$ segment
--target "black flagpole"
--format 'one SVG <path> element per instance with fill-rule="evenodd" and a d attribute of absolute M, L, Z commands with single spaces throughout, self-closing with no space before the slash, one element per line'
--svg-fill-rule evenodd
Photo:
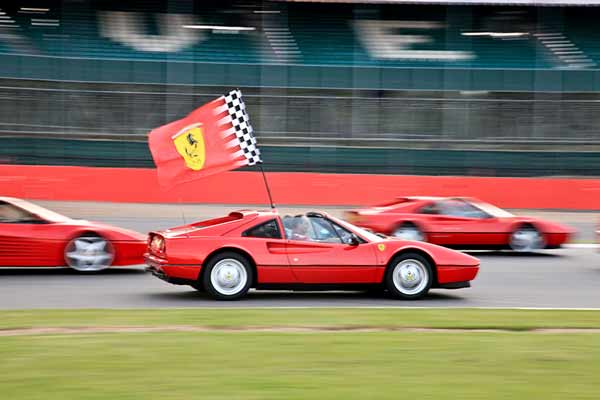
<path fill-rule="evenodd" d="M 262 166 L 262 162 L 259 162 L 258 164 L 263 178 L 268 195 L 271 208 L 274 210 L 275 208 L 275 206 L 273 202 L 271 193 L 265 173 Z"/>

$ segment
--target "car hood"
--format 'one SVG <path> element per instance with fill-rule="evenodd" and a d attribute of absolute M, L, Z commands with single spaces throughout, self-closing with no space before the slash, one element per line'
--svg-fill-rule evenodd
<path fill-rule="evenodd" d="M 139 232 L 103 223 L 85 220 L 74 219 L 70 219 L 59 224 L 76 227 L 82 229 L 87 229 L 92 230 L 112 240 L 125 240 L 146 241 L 146 235 Z"/>
<path fill-rule="evenodd" d="M 477 258 L 472 256 L 452 249 L 425 242 L 394 239 L 387 239 L 380 243 L 385 245 L 384 252 L 388 252 L 388 258 L 399 251 L 404 251 L 412 249 L 420 250 L 430 255 L 430 256 L 437 265 L 456 266 L 479 266 L 481 261 Z"/>
<path fill-rule="evenodd" d="M 572 234 L 578 231 L 574 228 L 560 223 L 550 221 L 536 217 L 522 216 L 516 216 L 512 218 L 506 218 L 514 223 L 529 223 L 536 227 L 539 231 L 546 233 L 565 233 Z"/>

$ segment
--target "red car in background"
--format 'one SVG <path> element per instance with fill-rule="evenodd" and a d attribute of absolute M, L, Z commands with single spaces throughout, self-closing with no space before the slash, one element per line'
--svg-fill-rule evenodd
<path fill-rule="evenodd" d="M 43 267 L 68 266 L 79 271 L 98 271 L 113 265 L 130 265 L 143 263 L 143 256 L 146 246 L 146 236 L 136 232 L 104 224 L 69 218 L 24 200 L 7 197 L 0 197 L 0 267 Z"/>
<path fill-rule="evenodd" d="M 483 248 L 490 249 L 509 248 L 513 250 L 525 252 L 546 248 L 556 248 L 564 244 L 575 231 L 570 227 L 533 217 L 516 216 L 495 206 L 473 198 L 411 197 L 401 197 L 393 202 L 369 208 L 349 211 L 345 213 L 346 219 L 359 226 L 391 236 L 411 240 L 424 241 L 449 247 L 471 249 Z"/>
<path fill-rule="evenodd" d="M 236 211 L 226 216 L 149 234 L 149 248 L 145 256 L 149 271 L 157 277 L 173 284 L 189 285 L 201 291 L 206 291 L 216 299 L 231 300 L 243 297 L 250 288 L 265 289 L 323 290 L 383 287 L 394 297 L 408 299 L 421 298 L 432 288 L 467 288 L 478 272 L 479 260 L 468 255 L 430 244 L 381 237 L 324 213 L 313 212 L 302 215 L 280 217 L 275 211 Z"/>

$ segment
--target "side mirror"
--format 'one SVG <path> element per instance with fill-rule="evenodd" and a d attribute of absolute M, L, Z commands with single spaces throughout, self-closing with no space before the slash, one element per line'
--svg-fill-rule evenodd
<path fill-rule="evenodd" d="M 357 246 L 360 244 L 360 240 L 353 232 L 348 238 L 345 243 L 351 246 Z"/>

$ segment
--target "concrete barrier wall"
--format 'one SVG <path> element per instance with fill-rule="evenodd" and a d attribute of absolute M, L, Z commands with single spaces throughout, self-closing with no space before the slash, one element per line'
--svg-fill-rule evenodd
<path fill-rule="evenodd" d="M 467 177 L 449 176 L 415 176 L 273 172 L 267 174 L 275 204 L 332 205 L 352 206 L 357 205 L 368 205 L 388 201 L 398 196 L 421 195 L 454 196 L 473 196 L 506 208 L 519 208 L 593 210 L 600 209 L 600 179 L 532 178 Z M 209 203 L 266 205 L 267 195 L 260 173 L 249 171 L 233 171 L 213 176 L 180 186 L 170 191 L 164 191 L 159 187 L 155 169 L 50 166 L 0 165 L 0 195 L 45 200 L 96 201 L 158 203 Z"/>

